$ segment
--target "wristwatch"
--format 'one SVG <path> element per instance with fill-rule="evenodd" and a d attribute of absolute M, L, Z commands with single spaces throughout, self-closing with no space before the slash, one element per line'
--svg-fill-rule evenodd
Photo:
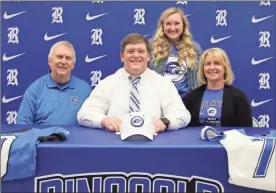
<path fill-rule="evenodd" d="M 166 126 L 165 130 L 167 130 L 170 124 L 170 121 L 166 118 L 164 117 L 160 119 L 165 125 Z"/>

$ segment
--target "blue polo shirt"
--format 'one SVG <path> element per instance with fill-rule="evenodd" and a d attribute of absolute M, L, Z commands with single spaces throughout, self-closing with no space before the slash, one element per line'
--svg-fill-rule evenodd
<path fill-rule="evenodd" d="M 77 113 L 84 102 L 91 92 L 91 88 L 88 83 L 72 75 L 69 82 L 65 84 L 59 85 L 55 83 L 50 74 L 48 74 L 38 79 L 33 83 L 29 86 L 25 92 L 22 102 L 19 109 L 16 124 L 26 124 L 49 125 L 77 125 Z"/>

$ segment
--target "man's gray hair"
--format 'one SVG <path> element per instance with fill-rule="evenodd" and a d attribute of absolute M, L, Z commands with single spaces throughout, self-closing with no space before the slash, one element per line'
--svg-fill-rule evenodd
<path fill-rule="evenodd" d="M 63 45 L 67 47 L 72 49 L 73 53 L 74 64 L 76 61 L 76 57 L 75 50 L 72 44 L 68 41 L 60 41 L 56 43 L 51 47 L 51 48 L 48 55 L 48 59 L 51 59 L 53 55 L 53 53 L 56 47 L 60 46 L 58 45 Z"/>

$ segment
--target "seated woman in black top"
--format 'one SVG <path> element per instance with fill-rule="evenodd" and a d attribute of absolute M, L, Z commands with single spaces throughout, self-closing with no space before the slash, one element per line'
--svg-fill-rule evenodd
<path fill-rule="evenodd" d="M 246 95 L 240 90 L 232 86 L 231 85 L 234 79 L 234 77 L 228 57 L 224 50 L 217 48 L 212 48 L 205 51 L 201 56 L 200 61 L 198 75 L 198 81 L 201 86 L 195 89 L 184 98 L 184 104 L 191 114 L 191 121 L 188 126 L 210 125 L 211 126 L 239 126 L 252 127 L 252 112 Z"/>

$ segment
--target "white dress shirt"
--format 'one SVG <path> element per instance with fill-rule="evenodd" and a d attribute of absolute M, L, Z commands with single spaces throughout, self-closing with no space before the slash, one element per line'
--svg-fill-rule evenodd
<path fill-rule="evenodd" d="M 129 113 L 129 105 L 131 85 L 131 80 L 129 80 L 129 75 L 123 67 L 113 74 L 107 77 L 98 84 L 83 104 L 77 115 L 77 119 L 80 125 L 95 128 L 101 128 L 101 122 L 106 116 L 121 119 Z M 165 116 L 170 122 L 169 129 L 178 129 L 187 126 L 191 119 L 191 115 L 184 105 L 173 83 L 168 79 L 149 69 L 147 69 L 144 73 L 140 75 L 141 79 L 138 85 L 140 104 L 140 111 L 151 117 L 155 121 Z"/>

